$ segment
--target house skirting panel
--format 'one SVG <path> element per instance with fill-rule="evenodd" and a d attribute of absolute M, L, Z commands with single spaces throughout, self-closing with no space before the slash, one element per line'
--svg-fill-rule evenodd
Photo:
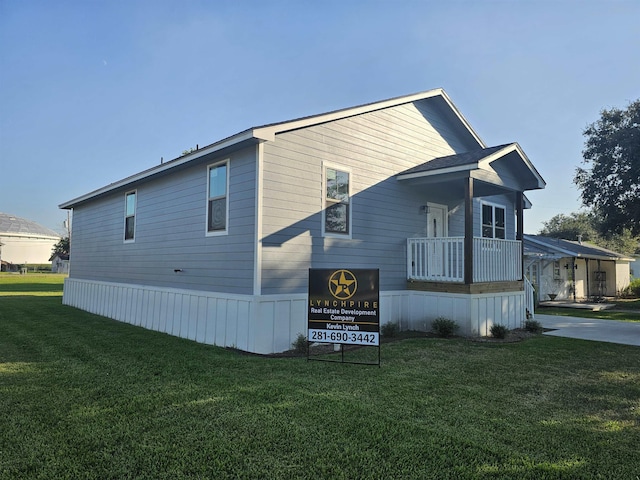
<path fill-rule="evenodd" d="M 228 347 L 261 354 L 281 352 L 289 349 L 300 333 L 307 335 L 307 294 L 252 296 L 145 286 L 68 278 L 65 282 L 63 304 L 130 324 L 207 344 Z M 442 316 L 455 320 L 461 327 L 460 333 L 466 335 L 488 335 L 490 326 L 497 322 L 516 329 L 524 322 L 524 292 L 506 292 L 502 294 L 471 295 L 413 291 L 389 291 L 380 293 L 380 323 L 397 322 L 401 330 L 429 331 L 433 319 Z"/>
<path fill-rule="evenodd" d="M 526 317 L 526 307 L 524 291 L 512 291 L 477 294 L 464 294 L 410 291 L 408 301 L 409 308 L 408 323 L 406 329 L 430 331 L 432 321 L 439 317 L 444 317 L 455 321 L 460 327 L 459 334 L 467 336 L 489 336 L 491 326 L 495 324 L 505 325 L 508 329 L 521 328 L 524 324 Z"/>
<path fill-rule="evenodd" d="M 274 296 L 255 297 L 251 295 L 236 295 L 211 292 L 154 287 L 68 278 L 65 281 L 63 303 L 93 313 L 130 324 L 207 344 L 237 348 L 244 351 L 265 354 L 288 350 L 299 333 L 306 333 L 306 295 Z"/>

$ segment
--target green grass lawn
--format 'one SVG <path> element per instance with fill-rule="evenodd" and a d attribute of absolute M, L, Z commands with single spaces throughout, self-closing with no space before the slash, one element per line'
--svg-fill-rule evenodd
<path fill-rule="evenodd" d="M 56 274 L 28 274 L 22 275 L 14 273 L 0 273 L 0 296 L 28 295 L 31 296 L 61 296 L 63 289 L 63 281 L 68 275 Z"/>
<path fill-rule="evenodd" d="M 495 344 L 456 339 L 413 338 L 382 345 L 382 367 L 308 361 L 304 358 L 266 358 L 199 344 L 96 316 L 60 304 L 60 280 L 46 288 L 38 281 L 19 295 L 2 277 L 0 288 L 0 478 L 157 479 L 199 478 L 286 479 L 294 478 L 363 479 L 435 478 L 636 479 L 640 476 L 640 347 L 540 336 L 519 343 Z"/>
<path fill-rule="evenodd" d="M 635 312 L 621 311 L 613 309 L 597 311 L 593 311 L 586 309 L 565 308 L 553 307 L 538 307 L 534 312 L 538 314 L 565 316 L 602 319 L 607 320 L 613 320 L 629 322 L 640 322 L 640 312 L 636 313 Z"/>
<path fill-rule="evenodd" d="M 628 310 L 636 310 L 640 314 L 640 298 L 636 298 L 632 299 L 616 299 L 613 303 L 617 304 L 615 308 L 619 309 Z"/>

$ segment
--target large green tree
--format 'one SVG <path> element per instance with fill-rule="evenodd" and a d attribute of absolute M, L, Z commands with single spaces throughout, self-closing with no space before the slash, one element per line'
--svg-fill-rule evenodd
<path fill-rule="evenodd" d="M 583 155 L 584 168 L 577 167 L 574 181 L 581 190 L 581 197 L 583 205 L 593 208 L 602 222 L 603 230 L 620 234 L 627 228 L 635 235 L 640 235 L 640 99 L 633 102 L 624 110 L 616 108 L 602 110 L 600 119 L 586 127 L 583 133 L 586 138 Z"/>
<path fill-rule="evenodd" d="M 598 223 L 596 218 L 592 213 L 580 212 L 574 212 L 568 215 L 562 214 L 556 215 L 549 220 L 543 223 L 543 228 L 539 231 L 540 235 L 575 241 L 580 235 L 582 240 L 593 243 L 597 243 L 600 236 L 597 229 Z"/>
<path fill-rule="evenodd" d="M 69 237 L 68 236 L 60 239 L 60 241 L 55 244 L 52 249 L 52 256 L 58 254 L 60 254 L 69 255 L 70 247 Z"/>

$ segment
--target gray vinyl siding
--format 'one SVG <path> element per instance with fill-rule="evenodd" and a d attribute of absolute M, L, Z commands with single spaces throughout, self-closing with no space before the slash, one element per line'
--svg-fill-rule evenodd
<path fill-rule="evenodd" d="M 464 199 L 461 199 L 455 206 L 449 205 L 449 225 L 448 235 L 451 237 L 463 237 L 465 233 L 465 222 Z M 474 214 L 478 209 L 478 207 L 474 201 Z M 474 227 L 476 222 L 474 219 Z"/>
<path fill-rule="evenodd" d="M 400 290 L 406 288 L 406 241 L 408 237 L 425 235 L 426 219 L 419 207 L 429 202 L 455 204 L 450 199 L 446 202 L 428 191 L 402 185 L 394 178 L 397 173 L 437 157 L 465 151 L 468 147 L 457 133 L 449 128 L 430 101 L 426 100 L 280 134 L 274 142 L 265 143 L 263 165 L 262 294 L 303 293 L 307 289 L 308 268 L 379 268 L 381 290 Z M 352 239 L 322 237 L 323 179 L 323 162 L 350 171 L 351 193 Z"/>
<path fill-rule="evenodd" d="M 253 292 L 255 220 L 256 148 L 252 147 L 223 157 L 209 157 L 186 169 L 157 179 L 153 179 L 74 208 L 74 216 L 71 252 L 72 278 L 107 281 L 228 293 L 249 294 Z M 229 158 L 228 235 L 206 236 L 207 187 L 208 165 Z M 124 223 L 124 194 L 135 189 L 137 193 L 135 238 L 133 243 L 123 243 Z"/>

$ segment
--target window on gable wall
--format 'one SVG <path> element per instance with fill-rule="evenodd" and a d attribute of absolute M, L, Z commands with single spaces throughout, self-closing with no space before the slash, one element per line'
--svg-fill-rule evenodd
<path fill-rule="evenodd" d="M 325 233 L 350 234 L 350 177 L 348 172 L 338 170 L 334 168 L 326 168 L 325 172 L 324 229 Z"/>
<path fill-rule="evenodd" d="M 136 203 L 136 191 L 132 192 L 125 193 L 125 223 L 124 240 L 127 242 L 134 241 L 135 235 L 135 225 Z"/>
<path fill-rule="evenodd" d="M 506 239 L 506 231 L 505 224 L 506 212 L 504 207 L 498 205 L 483 203 L 482 206 L 482 237 L 488 238 Z"/>
<path fill-rule="evenodd" d="M 228 186 L 228 161 L 214 165 L 208 167 L 208 194 L 207 217 L 207 233 L 221 233 L 226 232 L 227 226 L 227 216 L 228 210 L 227 206 Z"/>

